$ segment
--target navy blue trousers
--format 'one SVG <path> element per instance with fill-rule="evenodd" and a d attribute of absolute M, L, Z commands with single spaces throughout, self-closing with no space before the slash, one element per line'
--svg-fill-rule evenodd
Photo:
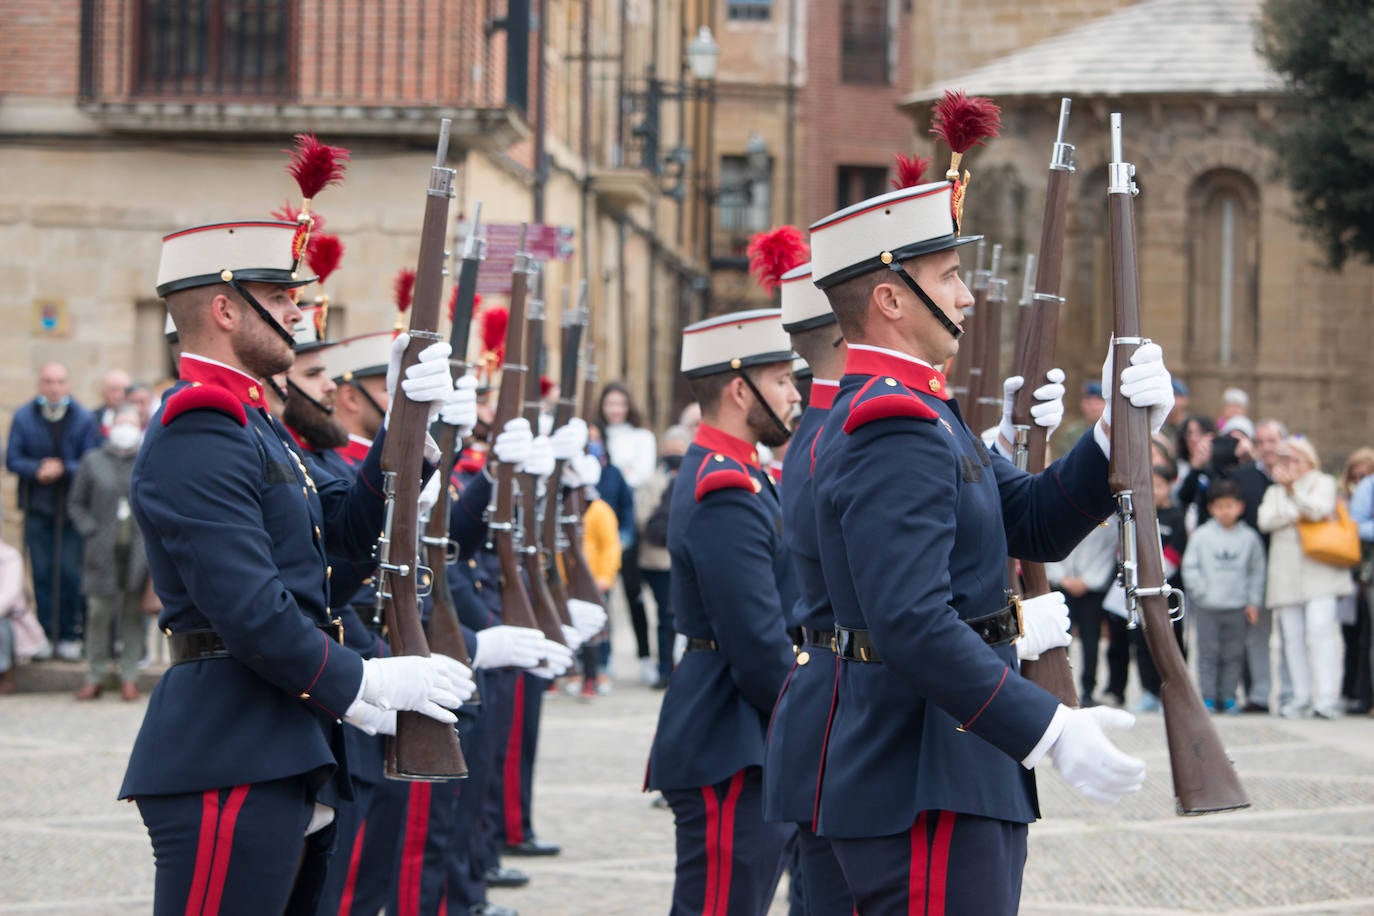
<path fill-rule="evenodd" d="M 908 832 L 890 836 L 856 839 L 831 838 L 831 844 L 861 916 L 1014 916 L 1018 911 L 1027 846 L 1027 825 L 944 811 L 922 812 Z"/>
<path fill-rule="evenodd" d="M 488 809 L 491 814 L 497 844 L 515 845 L 535 836 L 532 826 L 532 795 L 533 773 L 543 699 L 550 680 L 521 671 L 513 672 L 511 700 L 505 716 L 496 719 L 493 738 L 497 743 L 492 782 L 488 797 Z"/>
<path fill-rule="evenodd" d="M 698 916 L 706 912 L 718 916 L 753 916 L 767 912 L 783 868 L 796 825 L 765 822 L 763 818 L 761 767 L 749 767 L 714 785 L 684 790 L 665 790 L 663 794 L 675 815 L 677 857 L 671 916 Z"/>
<path fill-rule="evenodd" d="M 793 870 L 793 880 L 800 878 L 806 916 L 850 916 L 854 911 L 854 901 L 829 840 L 814 833 L 807 824 L 800 824 L 798 830 L 799 868 Z"/>
<path fill-rule="evenodd" d="M 83 540 L 70 521 L 64 518 L 61 534 L 61 557 L 56 556 L 57 523 L 55 517 L 28 512 L 24 519 L 24 537 L 32 568 L 35 614 L 49 639 L 55 644 L 59 640 L 73 641 L 80 639 L 83 630 L 85 605 L 81 589 Z M 55 572 L 60 579 L 59 607 L 54 611 L 52 598 Z"/>
<path fill-rule="evenodd" d="M 523 673 L 515 669 L 495 669 L 487 672 L 482 686 L 484 742 L 483 759 L 487 764 L 487 776 L 479 805 L 478 828 L 472 839 L 472 866 L 482 874 L 500 865 L 500 841 L 497 830 L 504 820 L 501 773 L 509 739 L 516 684 L 522 680 Z"/>
<path fill-rule="evenodd" d="M 156 864 L 154 915 L 245 916 L 268 913 L 315 914 L 334 833 L 332 825 L 306 838 L 304 832 L 314 809 L 313 794 L 302 777 L 193 793 L 135 798 L 152 843 Z"/>
<path fill-rule="evenodd" d="M 396 893 L 398 869 L 397 865 L 408 806 L 410 783 L 385 779 L 375 785 L 369 805 L 355 836 L 355 843 L 360 844 L 359 865 L 353 882 L 350 908 L 338 910 L 340 916 L 374 916 L 393 900 Z"/>
<path fill-rule="evenodd" d="M 482 681 L 483 703 L 470 722 L 462 718 L 462 745 L 469 772 L 467 779 L 455 782 L 453 786 L 456 796 L 455 815 L 446 863 L 446 885 L 447 911 L 451 914 L 465 914 L 474 906 L 486 902 L 485 859 L 479 852 L 480 824 L 492 768 L 492 756 L 487 724 L 486 677 Z"/>

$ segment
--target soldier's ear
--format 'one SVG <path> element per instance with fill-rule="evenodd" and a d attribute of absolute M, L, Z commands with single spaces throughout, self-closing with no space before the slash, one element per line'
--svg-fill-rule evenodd
<path fill-rule="evenodd" d="M 223 293 L 214 296 L 209 303 L 208 308 L 210 321 L 216 327 L 226 330 L 232 330 L 239 322 L 241 313 L 240 304 L 234 299 Z"/>
<path fill-rule="evenodd" d="M 870 318 L 876 316 L 882 320 L 893 321 L 900 318 L 902 311 L 901 300 L 895 283 L 882 282 L 874 286 L 869 302 Z"/>

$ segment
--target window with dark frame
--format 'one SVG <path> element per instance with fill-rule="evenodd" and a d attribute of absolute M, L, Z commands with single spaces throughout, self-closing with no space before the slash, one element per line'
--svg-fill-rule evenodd
<path fill-rule="evenodd" d="M 758 172 L 751 166 L 748 156 L 726 155 L 720 158 L 719 186 L 716 193 L 717 227 L 724 232 L 751 233 L 768 229 L 771 216 L 771 193 L 772 167 L 771 158 L 765 170 Z"/>
<path fill-rule="evenodd" d="M 140 0 L 138 31 L 137 93 L 146 96 L 184 96 L 259 99 L 289 98 L 292 90 L 291 72 L 292 0 Z"/>
<path fill-rule="evenodd" d="M 891 0 L 848 0 L 840 4 L 841 30 L 841 81 L 846 84 L 887 85 L 892 82 L 891 63 Z"/>
<path fill-rule="evenodd" d="M 842 209 L 851 205 L 892 190 L 888 178 L 888 169 L 884 166 L 848 165 L 838 165 L 836 175 L 836 210 Z"/>
<path fill-rule="evenodd" d="M 765 21 L 770 19 L 771 13 L 771 0 L 727 0 L 727 19 L 737 21 Z"/>

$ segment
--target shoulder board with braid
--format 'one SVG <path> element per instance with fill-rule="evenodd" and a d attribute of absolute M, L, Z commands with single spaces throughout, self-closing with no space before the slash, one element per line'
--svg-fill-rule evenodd
<path fill-rule="evenodd" d="M 193 384 L 176 392 L 168 397 L 162 409 L 162 425 L 166 426 L 185 413 L 198 410 L 213 410 L 224 414 L 233 419 L 241 426 L 247 426 L 247 415 L 242 401 L 225 389 L 212 385 Z"/>
<path fill-rule="evenodd" d="M 747 490 L 752 493 L 760 491 L 760 486 L 742 463 L 719 452 L 708 455 L 699 468 L 696 481 L 695 498 L 700 501 L 707 495 L 718 490 L 734 488 Z"/>
<path fill-rule="evenodd" d="M 938 418 L 938 413 L 915 393 L 893 377 L 879 375 L 869 380 L 851 400 L 848 414 L 843 426 L 844 433 L 851 434 L 863 425 L 877 420 L 895 417 L 907 417 L 934 423 Z"/>

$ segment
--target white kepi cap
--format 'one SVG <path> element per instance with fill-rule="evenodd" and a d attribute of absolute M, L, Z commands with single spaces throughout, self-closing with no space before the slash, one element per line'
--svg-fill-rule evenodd
<path fill-rule="evenodd" d="M 179 291 L 234 280 L 267 283 L 290 287 L 301 286 L 314 282 L 315 278 L 294 270 L 298 245 L 303 245 L 307 236 L 306 223 L 276 221 L 239 221 L 197 226 L 164 236 L 157 278 L 156 294 L 163 297 Z"/>
<path fill-rule="evenodd" d="M 781 311 L 777 309 L 758 309 L 730 313 L 701 321 L 683 329 L 681 370 L 687 378 L 696 378 L 752 366 L 792 361 L 793 355 L 790 340 L 780 321 Z"/>
<path fill-rule="evenodd" d="M 315 301 L 315 303 L 301 305 L 302 318 L 293 329 L 295 348 L 298 353 L 320 348 L 329 344 L 325 339 L 328 313 L 328 302 Z"/>
<path fill-rule="evenodd" d="M 823 326 L 837 320 L 827 297 L 812 281 L 812 264 L 804 263 L 784 273 L 780 279 L 781 305 L 781 319 L 783 330 L 790 334 Z"/>
<path fill-rule="evenodd" d="M 952 208 L 952 182 L 940 181 L 902 189 L 874 197 L 829 215 L 810 226 L 811 264 L 815 285 L 823 290 L 853 278 L 914 257 L 946 250 L 979 240 L 983 236 L 958 236 Z"/>
<path fill-rule="evenodd" d="M 386 375 L 389 363 L 392 344 L 396 335 L 389 330 L 344 339 L 326 349 L 324 355 L 326 373 L 336 382 L 346 382 L 358 378 Z"/>

